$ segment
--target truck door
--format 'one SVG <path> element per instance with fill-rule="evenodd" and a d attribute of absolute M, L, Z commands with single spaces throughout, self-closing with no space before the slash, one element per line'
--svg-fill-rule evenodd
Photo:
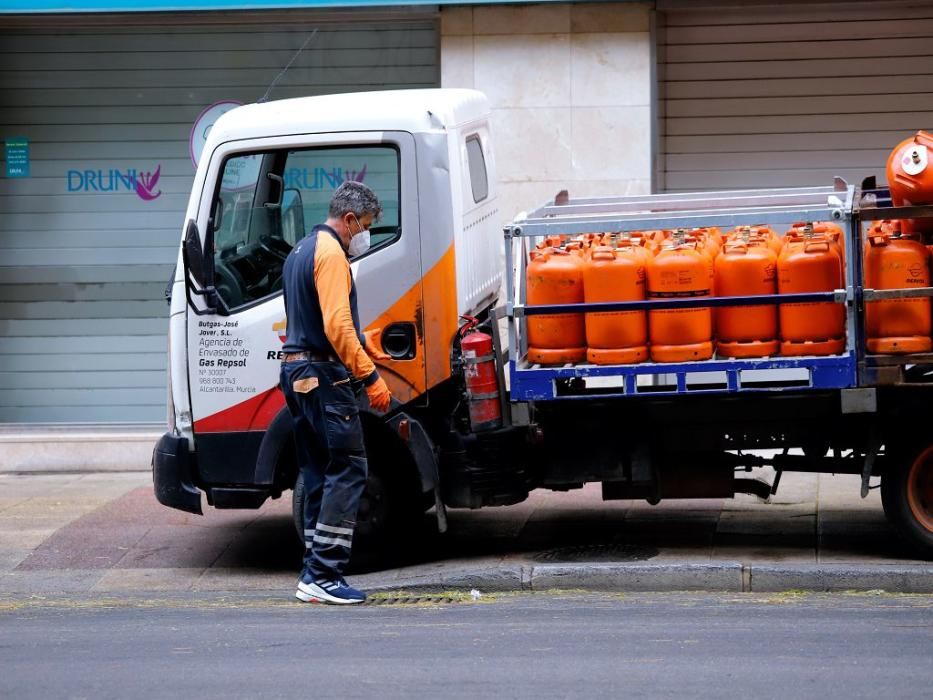
<path fill-rule="evenodd" d="M 212 309 L 199 294 L 192 294 L 187 317 L 189 381 L 200 477 L 206 483 L 253 484 L 257 453 L 265 430 L 285 405 L 277 384 L 286 324 L 282 294 L 282 268 L 289 251 L 316 224 L 327 220 L 329 200 L 338 185 L 349 178 L 372 186 L 383 205 L 383 216 L 373 225 L 371 250 L 351 262 L 358 289 L 360 317 L 364 328 L 380 328 L 383 347 L 394 359 L 380 362 L 380 370 L 396 397 L 405 402 L 422 392 L 425 386 L 423 335 L 421 320 L 421 268 L 413 136 L 399 131 L 274 138 L 220 145 L 211 155 L 197 223 L 203 239 L 213 237 L 213 280 L 217 293 Z"/>

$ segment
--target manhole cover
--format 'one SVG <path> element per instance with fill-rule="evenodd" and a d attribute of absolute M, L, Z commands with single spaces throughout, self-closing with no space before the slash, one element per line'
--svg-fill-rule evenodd
<path fill-rule="evenodd" d="M 425 594 L 421 595 L 407 595 L 370 597 L 365 605 L 395 605 L 418 604 L 450 604 L 462 602 L 462 598 L 455 597 L 447 595 L 433 594 Z"/>
<path fill-rule="evenodd" d="M 573 562 L 627 562 L 648 560 L 658 555 L 658 550 L 645 546 L 621 544 L 589 544 L 563 547 L 544 551 L 535 556 L 536 560 L 550 563 Z"/>

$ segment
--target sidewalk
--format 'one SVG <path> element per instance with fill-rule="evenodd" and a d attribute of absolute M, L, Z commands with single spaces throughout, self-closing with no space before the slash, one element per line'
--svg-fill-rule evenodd
<path fill-rule="evenodd" d="M 633 502 L 602 502 L 598 483 L 570 493 L 537 492 L 517 507 L 449 512 L 450 530 L 444 537 L 432 533 L 433 515 L 425 515 L 425 535 L 400 552 L 393 569 L 376 560 L 356 560 L 349 575 L 353 583 L 368 590 L 477 588 L 483 591 L 573 589 L 629 591 L 710 590 L 719 591 L 850 590 L 882 589 L 894 592 L 933 592 L 933 563 L 911 560 L 885 522 L 877 490 L 864 501 L 858 497 L 858 477 L 785 473 L 778 495 L 767 505 L 748 495 L 731 500 L 666 501 L 656 506 Z M 251 591 L 290 595 L 302 553 L 291 523 L 289 494 L 257 511 L 218 511 L 207 507 L 204 518 L 164 508 L 155 501 L 148 471 L 114 473 L 0 474 L 0 596 L 234 592 Z"/>

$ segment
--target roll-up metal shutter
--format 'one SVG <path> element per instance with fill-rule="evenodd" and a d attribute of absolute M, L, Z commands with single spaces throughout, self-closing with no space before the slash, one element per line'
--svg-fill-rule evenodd
<path fill-rule="evenodd" d="M 167 306 L 163 294 L 175 261 L 194 167 L 189 150 L 189 134 L 202 110 L 219 101 L 253 102 L 260 98 L 315 27 L 318 33 L 273 90 L 270 99 L 348 91 L 439 86 L 437 21 L 434 12 L 355 12 L 352 17 L 320 13 L 171 15 L 96 18 L 76 16 L 28 21 L 0 17 L 0 131 L 5 139 L 28 138 L 30 176 L 10 178 L 4 163 L 0 177 L 0 422 L 155 422 L 165 419 Z"/>
<path fill-rule="evenodd" d="M 933 3 L 890 2 L 817 4 L 784 3 L 766 7 L 724 7 L 696 10 L 697 2 L 660 1 L 658 41 L 660 150 L 657 169 L 658 189 L 672 191 L 788 186 L 827 185 L 836 174 L 857 185 L 868 174 L 884 180 L 884 166 L 891 147 L 921 128 L 933 128 Z"/>

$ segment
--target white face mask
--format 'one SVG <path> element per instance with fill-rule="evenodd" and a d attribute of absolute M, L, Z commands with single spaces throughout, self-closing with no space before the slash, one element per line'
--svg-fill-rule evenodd
<path fill-rule="evenodd" d="M 357 218 L 357 224 L 362 230 L 351 238 L 348 247 L 348 252 L 351 257 L 356 257 L 361 255 L 369 250 L 371 243 L 370 231 L 367 229 L 363 229 Z"/>
<path fill-rule="evenodd" d="M 371 245 L 370 232 L 368 229 L 364 229 L 350 240 L 348 251 L 351 257 L 356 257 L 361 255 L 368 251 Z"/>

